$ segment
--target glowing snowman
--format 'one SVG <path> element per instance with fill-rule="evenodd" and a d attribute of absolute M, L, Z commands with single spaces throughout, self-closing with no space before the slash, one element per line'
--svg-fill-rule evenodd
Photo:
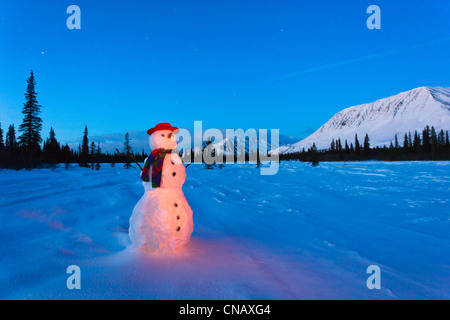
<path fill-rule="evenodd" d="M 182 188 L 186 178 L 185 167 L 176 150 L 177 145 L 175 135 L 178 129 L 167 123 L 162 123 L 147 131 L 149 135 L 149 142 L 152 153 L 146 160 L 146 166 L 149 170 L 149 181 L 142 181 L 145 190 L 144 194 L 134 208 L 130 221 L 129 234 L 134 245 L 146 251 L 174 251 L 184 248 L 188 243 L 193 230 L 192 211 L 184 195 Z M 158 167 L 147 163 L 152 156 L 161 151 L 165 153 Z M 155 179 L 152 171 L 158 172 L 160 169 L 159 186 L 155 186 Z M 141 179 L 146 169 L 141 172 Z"/>

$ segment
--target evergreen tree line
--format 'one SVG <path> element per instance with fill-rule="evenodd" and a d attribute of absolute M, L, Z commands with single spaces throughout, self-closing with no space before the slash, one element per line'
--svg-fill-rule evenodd
<path fill-rule="evenodd" d="M 87 125 L 85 128 L 81 144 L 79 146 L 77 151 L 70 148 L 68 144 L 63 145 L 56 139 L 56 135 L 53 128 L 50 129 L 49 137 L 43 142 L 42 148 L 36 148 L 33 152 L 32 158 L 25 146 L 22 145 L 16 137 L 14 125 L 10 125 L 4 140 L 3 131 L 0 123 L 0 168 L 12 168 L 16 169 L 27 168 L 32 168 L 53 167 L 59 164 L 65 164 L 66 168 L 72 163 L 80 165 L 78 166 L 100 170 L 102 163 L 108 163 L 113 166 L 117 163 L 123 163 L 125 168 L 131 168 L 135 158 L 139 162 L 143 162 L 147 155 L 144 151 L 137 153 L 132 150 L 131 144 L 131 140 L 128 133 L 125 134 L 123 148 L 120 154 L 116 152 L 112 153 L 102 151 L 100 142 L 93 141 L 89 142 Z"/>
<path fill-rule="evenodd" d="M 437 132 L 434 127 L 426 126 L 421 133 L 415 131 L 413 136 L 410 132 L 405 133 L 401 142 L 396 134 L 389 146 L 370 148 L 370 137 L 366 133 L 362 145 L 359 140 L 357 134 L 355 134 L 355 140 L 349 144 L 347 140 L 342 143 L 340 138 L 331 140 L 330 148 L 324 150 L 318 150 L 315 144 L 307 150 L 304 149 L 300 152 L 280 155 L 280 160 L 298 160 L 306 162 L 310 162 L 315 165 L 322 161 L 354 161 L 369 160 L 392 161 L 450 160 L 450 144 L 448 131 L 441 130 Z"/>
<path fill-rule="evenodd" d="M 27 81 L 27 87 L 25 95 L 25 102 L 22 110 L 23 116 L 23 120 L 17 131 L 14 124 L 9 125 L 5 133 L 0 122 L 0 168 L 13 168 L 17 169 L 26 168 L 37 168 L 41 167 L 54 166 L 59 163 L 64 163 L 68 168 L 70 163 L 77 163 L 83 167 L 89 167 L 93 169 L 100 169 L 102 163 L 124 163 L 126 168 L 130 168 L 134 158 L 138 161 L 143 161 L 146 156 L 143 149 L 141 153 L 134 153 L 131 146 L 131 140 L 127 132 L 124 138 L 123 153 L 120 154 L 116 153 L 102 152 L 100 143 L 92 141 L 89 144 L 88 130 L 86 125 L 83 136 L 82 141 L 77 151 L 71 149 L 68 144 L 62 145 L 56 138 L 55 130 L 51 127 L 48 138 L 44 141 L 41 136 L 42 120 L 40 117 L 41 107 L 38 103 L 35 87 L 36 83 L 33 71 L 31 71 L 30 76 Z"/>

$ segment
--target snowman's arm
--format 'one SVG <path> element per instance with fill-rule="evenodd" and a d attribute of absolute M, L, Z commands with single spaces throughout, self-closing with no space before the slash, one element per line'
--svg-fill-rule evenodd
<path fill-rule="evenodd" d="M 148 157 L 146 157 L 144 161 L 144 168 L 147 161 Z M 142 178 L 143 169 L 141 169 L 140 177 Z"/>
<path fill-rule="evenodd" d="M 115 148 L 117 154 L 120 156 L 127 157 L 127 156 L 133 159 L 140 169 L 143 170 L 143 169 L 137 161 L 135 157 L 133 157 L 135 156 L 131 154 L 129 155 L 122 153 L 116 148 L 116 150 Z"/>

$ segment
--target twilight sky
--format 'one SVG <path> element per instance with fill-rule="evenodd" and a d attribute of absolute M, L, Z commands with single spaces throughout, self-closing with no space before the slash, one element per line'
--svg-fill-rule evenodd
<path fill-rule="evenodd" d="M 278 128 L 281 134 L 302 138 L 318 128 L 333 115 L 344 108 L 376 100 L 421 86 L 450 86 L 450 1 L 384 0 L 359 1 L 337 0 L 304 1 L 298 0 L 136 0 L 132 1 L 102 0 L 40 0 L 0 0 L 0 122 L 4 131 L 11 122 L 18 127 L 21 122 L 26 82 L 30 69 L 34 70 L 37 82 L 38 101 L 42 105 L 43 137 L 47 137 L 51 125 L 62 142 L 81 137 L 86 124 L 92 136 L 135 130 L 146 130 L 159 122 L 168 122 L 181 127 L 192 127 L 194 120 L 203 120 L 203 128 Z M 373 3 L 381 8 L 382 30 L 368 30 L 366 8 Z M 67 30 L 67 7 L 74 4 L 81 8 L 81 30 Z"/>

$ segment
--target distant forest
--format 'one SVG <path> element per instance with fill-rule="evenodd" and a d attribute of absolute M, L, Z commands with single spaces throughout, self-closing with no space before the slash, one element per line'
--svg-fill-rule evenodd
<path fill-rule="evenodd" d="M 142 162 L 147 156 L 144 151 L 138 152 L 133 151 L 129 134 L 125 133 L 123 145 L 116 153 L 102 152 L 100 142 L 89 141 L 88 130 L 86 125 L 77 150 L 71 149 L 68 144 L 62 145 L 56 138 L 55 131 L 51 128 L 47 139 L 43 140 L 41 136 L 42 120 L 39 116 L 42 107 L 38 104 L 35 88 L 36 81 L 32 70 L 28 79 L 24 105 L 22 110 L 23 116 L 23 121 L 16 132 L 14 124 L 9 125 L 5 135 L 0 122 L 0 168 L 11 168 L 15 169 L 49 167 L 64 164 L 68 168 L 71 163 L 75 163 L 79 166 L 99 170 L 102 163 L 109 163 L 113 166 L 117 163 L 123 163 L 125 168 L 130 168 L 133 161 Z M 343 143 L 340 138 L 332 140 L 328 149 L 324 150 L 318 150 L 315 144 L 307 150 L 304 149 L 300 152 L 285 154 L 280 154 L 280 160 L 297 160 L 311 163 L 315 166 L 322 161 L 352 161 L 375 160 L 391 161 L 426 160 L 450 160 L 450 151 L 449 132 L 441 130 L 437 133 L 434 127 L 426 126 L 420 135 L 416 130 L 413 135 L 409 132 L 405 133 L 400 144 L 397 134 L 389 146 L 371 148 L 370 139 L 367 133 L 361 144 L 356 134 L 354 140 L 349 143 L 346 139 Z M 208 169 L 215 168 L 216 164 L 204 166 Z M 256 165 L 260 165 L 260 157 L 258 156 Z M 246 160 L 252 158 L 247 153 Z M 261 158 L 265 158 L 262 154 Z"/>
<path fill-rule="evenodd" d="M 401 145 L 396 134 L 389 146 L 370 148 L 370 139 L 368 135 L 365 136 L 362 144 L 360 143 L 357 135 L 355 135 L 355 140 L 349 144 L 346 139 L 343 144 L 340 138 L 331 141 L 330 148 L 325 150 L 318 150 L 315 144 L 307 150 L 304 149 L 300 152 L 285 154 L 280 154 L 280 160 L 298 160 L 306 162 L 310 162 L 315 165 L 322 161 L 361 161 L 368 160 L 391 161 L 412 161 L 435 160 L 450 160 L 450 144 L 448 131 L 440 130 L 438 134 L 434 127 L 426 126 L 420 135 L 416 130 L 412 136 L 411 132 L 405 133 Z"/>

